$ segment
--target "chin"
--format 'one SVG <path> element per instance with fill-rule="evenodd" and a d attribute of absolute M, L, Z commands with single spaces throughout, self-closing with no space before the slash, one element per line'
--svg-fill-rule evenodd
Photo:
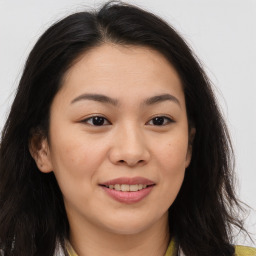
<path fill-rule="evenodd" d="M 105 228 L 107 228 L 109 233 L 110 232 L 115 234 L 124 235 L 133 235 L 141 233 L 146 231 L 151 228 L 158 222 L 156 219 L 152 218 L 148 219 L 144 216 L 144 218 L 138 218 L 134 219 L 134 215 L 132 219 L 127 217 L 120 220 L 116 219 L 111 221 L 113 222 L 108 224 L 107 226 L 105 222 Z"/>
<path fill-rule="evenodd" d="M 139 225 L 127 225 L 127 222 L 126 225 L 123 225 L 118 227 L 114 227 L 108 228 L 108 231 L 114 234 L 123 235 L 133 235 L 141 233 L 146 230 L 147 230 L 147 227 Z"/>

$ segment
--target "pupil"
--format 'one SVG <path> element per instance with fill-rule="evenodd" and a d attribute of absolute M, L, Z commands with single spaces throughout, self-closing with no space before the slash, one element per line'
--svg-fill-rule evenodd
<path fill-rule="evenodd" d="M 93 117 L 93 124 L 97 126 L 103 125 L 104 123 L 104 118 L 102 117 Z"/>
<path fill-rule="evenodd" d="M 163 125 L 164 121 L 164 118 L 162 117 L 157 117 L 153 119 L 153 124 L 156 125 Z"/>

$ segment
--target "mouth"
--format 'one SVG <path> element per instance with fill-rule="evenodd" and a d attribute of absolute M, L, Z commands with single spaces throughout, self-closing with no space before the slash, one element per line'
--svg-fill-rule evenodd
<path fill-rule="evenodd" d="M 135 184 L 131 185 L 127 184 L 115 184 L 111 185 L 100 185 L 105 187 L 107 188 L 119 191 L 126 192 L 136 192 L 151 186 L 154 186 L 155 184 L 148 185 L 144 184 Z"/>
<path fill-rule="evenodd" d="M 110 180 L 99 184 L 106 193 L 109 196 L 120 203 L 130 204 L 135 203 L 141 201 L 150 194 L 156 184 L 152 181 L 146 178 L 142 177 L 132 177 L 134 178 L 126 177 L 122 177 L 116 179 Z"/>

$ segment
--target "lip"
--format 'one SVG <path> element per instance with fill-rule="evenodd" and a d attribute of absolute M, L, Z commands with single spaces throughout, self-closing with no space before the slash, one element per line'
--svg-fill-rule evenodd
<path fill-rule="evenodd" d="M 102 186 L 101 187 L 106 193 L 109 196 L 113 199 L 117 201 L 122 203 L 129 204 L 140 202 L 142 200 L 147 196 L 148 196 L 154 187 L 155 183 L 153 181 L 143 177 L 121 177 L 115 179 L 104 182 L 98 185 Z M 124 184 L 131 185 L 140 184 L 147 185 L 149 186 L 145 188 L 138 191 L 132 192 L 126 192 L 118 191 L 114 189 L 111 189 L 105 186 L 114 185 L 116 184 Z"/>
<path fill-rule="evenodd" d="M 139 177 L 139 176 L 137 177 L 122 177 L 114 179 L 101 183 L 100 185 L 106 185 L 106 186 L 118 184 L 122 184 L 133 185 L 138 184 L 151 185 L 155 185 L 155 183 L 153 181 L 143 177 Z"/>
<path fill-rule="evenodd" d="M 102 188 L 107 194 L 109 196 L 115 200 L 122 203 L 130 204 L 139 202 L 147 196 L 148 196 L 154 187 L 155 186 L 151 186 L 147 187 L 144 189 L 134 192 L 126 192 L 118 191 L 114 189 L 111 189 L 107 187 L 101 186 Z"/>

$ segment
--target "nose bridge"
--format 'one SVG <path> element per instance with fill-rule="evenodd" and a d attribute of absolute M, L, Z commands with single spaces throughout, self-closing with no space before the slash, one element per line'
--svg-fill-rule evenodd
<path fill-rule="evenodd" d="M 145 142 L 143 139 L 143 134 L 140 128 L 136 125 L 131 123 L 132 124 L 127 125 L 120 130 L 121 134 L 123 134 L 123 144 L 120 146 L 124 146 L 124 149 L 128 150 L 131 149 L 132 151 L 141 150 L 142 150 L 143 146 L 145 146 Z"/>
<path fill-rule="evenodd" d="M 131 122 L 127 122 L 123 125 L 122 125 L 116 129 L 115 136 L 111 156 L 112 161 L 116 163 L 120 163 L 130 165 L 135 165 L 139 163 L 146 163 L 149 159 L 149 153 L 146 140 L 144 139 L 144 135 L 142 129 L 138 124 Z"/>

